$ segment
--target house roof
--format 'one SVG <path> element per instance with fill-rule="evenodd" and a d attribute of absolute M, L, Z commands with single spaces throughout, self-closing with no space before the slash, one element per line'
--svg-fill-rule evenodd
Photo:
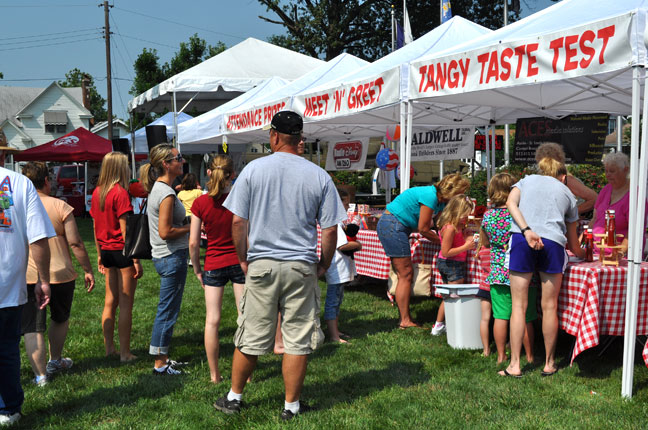
<path fill-rule="evenodd" d="M 36 96 L 42 92 L 42 88 L 18 87 L 0 86 L 0 121 L 8 120 L 19 127 L 20 123 L 15 117 L 17 112 L 32 101 Z"/>
<path fill-rule="evenodd" d="M 21 127 L 20 121 L 16 119 L 16 115 L 35 100 L 46 88 L 0 86 L 0 121 L 8 120 L 17 127 Z M 82 106 L 83 101 L 82 96 L 82 89 L 79 87 L 74 87 L 70 88 L 61 88 L 71 96 L 73 100 Z"/>
<path fill-rule="evenodd" d="M 35 97 L 26 105 L 15 114 L 19 115 L 28 109 L 32 103 L 34 103 L 36 99 L 53 87 L 57 87 L 71 98 L 71 99 L 84 114 L 92 116 L 91 112 L 86 108 L 84 107 L 83 102 L 81 95 L 81 88 L 73 87 L 79 91 L 67 91 L 72 88 L 65 88 L 63 87 L 55 81 L 45 88 L 41 89 L 41 92 Z"/>
<path fill-rule="evenodd" d="M 106 128 L 108 123 L 108 121 L 103 121 L 98 123 L 93 127 L 89 130 L 93 133 L 96 133 Z M 127 129 L 128 129 L 128 127 L 126 123 L 123 120 L 116 118 L 114 119 L 113 120 L 113 125 L 120 125 Z"/>

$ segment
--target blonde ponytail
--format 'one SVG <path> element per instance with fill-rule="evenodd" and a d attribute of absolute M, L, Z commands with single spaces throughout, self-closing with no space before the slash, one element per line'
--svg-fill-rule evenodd
<path fill-rule="evenodd" d="M 234 172 L 233 162 L 230 157 L 223 155 L 217 155 L 211 159 L 209 166 L 210 172 L 211 170 L 210 178 L 207 184 L 209 191 L 209 196 L 215 198 L 220 197 L 231 180 Z"/>
<path fill-rule="evenodd" d="M 164 162 L 174 157 L 172 152 L 173 146 L 169 144 L 159 144 L 152 148 L 149 155 L 150 162 L 141 166 L 139 171 L 140 181 L 144 189 L 149 193 L 158 177 L 164 175 Z"/>

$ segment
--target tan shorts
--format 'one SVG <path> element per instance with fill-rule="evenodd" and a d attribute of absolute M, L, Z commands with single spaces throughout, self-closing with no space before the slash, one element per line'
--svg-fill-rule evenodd
<path fill-rule="evenodd" d="M 315 264 L 298 261 L 281 261 L 266 259 L 252 261 L 248 267 L 244 292 L 240 302 L 241 314 L 238 319 L 238 328 L 234 337 L 234 344 L 241 352 L 251 355 L 261 355 L 273 351 L 278 311 L 282 314 L 281 329 L 286 354 L 303 355 L 312 353 L 323 341 L 324 335 L 320 327 L 320 291 L 317 281 L 317 268 Z"/>

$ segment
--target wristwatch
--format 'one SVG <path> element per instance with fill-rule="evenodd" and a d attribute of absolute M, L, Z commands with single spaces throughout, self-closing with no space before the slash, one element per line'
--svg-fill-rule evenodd
<path fill-rule="evenodd" d="M 521 235 L 522 233 L 524 237 L 524 233 L 527 231 L 529 231 L 532 229 L 528 226 L 522 229 L 521 230 Z"/>

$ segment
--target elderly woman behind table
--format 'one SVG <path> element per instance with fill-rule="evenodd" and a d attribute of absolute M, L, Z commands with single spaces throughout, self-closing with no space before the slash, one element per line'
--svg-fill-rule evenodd
<path fill-rule="evenodd" d="M 411 188 L 402 193 L 386 207 L 386 211 L 380 219 L 376 228 L 379 239 L 385 251 L 398 278 L 396 290 L 396 300 L 400 315 L 399 328 L 421 327 L 412 320 L 409 310 L 413 272 L 409 240 L 410 233 L 418 231 L 423 237 L 429 240 L 438 242 L 438 236 L 431 230 L 433 216 L 441 211 L 449 199 L 455 195 L 464 193 L 469 187 L 469 181 L 458 174 L 452 174 L 445 177 L 435 185 Z"/>
<path fill-rule="evenodd" d="M 531 175 L 522 179 L 513 186 L 507 201 L 507 207 L 515 222 L 511 227 L 510 256 L 509 268 L 512 303 L 512 312 L 510 322 L 510 334 L 511 356 L 510 365 L 499 375 L 521 377 L 520 354 L 525 328 L 525 315 L 528 304 L 528 289 L 533 273 L 539 271 L 542 284 L 542 299 L 541 303 L 543 314 L 542 329 L 544 338 L 546 358 L 542 375 L 547 376 L 556 374 L 555 351 L 558 328 L 557 303 L 567 256 L 565 250 L 566 242 L 574 254 L 584 258 L 585 251 L 580 248 L 577 233 L 578 210 L 574 196 L 563 182 L 567 174 L 565 165 L 551 158 L 543 158 L 538 164 L 540 175 Z"/>
<path fill-rule="evenodd" d="M 567 173 L 562 181 L 579 201 L 578 208 L 578 213 L 582 214 L 590 212 L 594 207 L 597 196 L 596 192 L 585 185 L 576 177 Z M 565 163 L 565 154 L 562 146 L 553 142 L 548 142 L 540 145 L 536 150 L 535 159 L 537 164 L 544 158 L 551 158 L 563 164 Z"/>
<path fill-rule="evenodd" d="M 605 212 L 610 209 L 615 211 L 615 226 L 617 234 L 622 234 L 623 238 L 620 251 L 623 255 L 627 254 L 628 246 L 629 195 L 629 160 L 627 155 L 618 152 L 606 154 L 603 160 L 606 176 L 608 183 L 600 192 L 596 201 L 594 208 L 594 214 L 590 226 L 595 234 L 605 234 Z M 648 214 L 648 203 L 646 203 L 647 207 L 646 213 Z M 595 241 L 599 239 L 595 237 Z"/>

